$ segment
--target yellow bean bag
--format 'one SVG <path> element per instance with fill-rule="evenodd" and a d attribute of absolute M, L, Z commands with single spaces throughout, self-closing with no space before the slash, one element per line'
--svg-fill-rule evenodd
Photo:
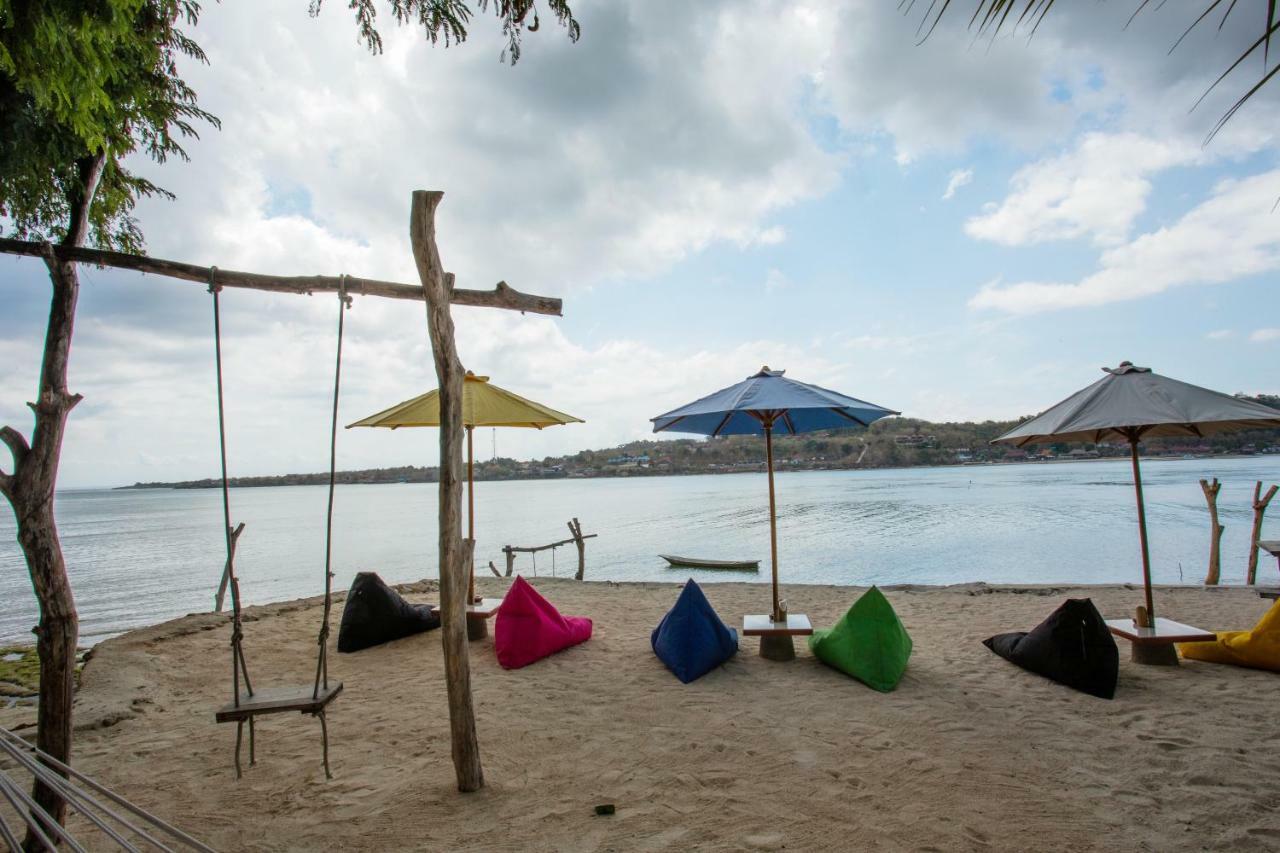
<path fill-rule="evenodd" d="M 1251 631 L 1218 632 L 1216 642 L 1181 643 L 1179 647 L 1183 658 L 1221 663 L 1280 672 L 1280 600 L 1277 600 Z"/>

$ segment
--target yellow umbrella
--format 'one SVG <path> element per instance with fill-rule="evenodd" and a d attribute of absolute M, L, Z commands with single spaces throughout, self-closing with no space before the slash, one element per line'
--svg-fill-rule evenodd
<path fill-rule="evenodd" d="M 474 543 L 473 429 L 478 426 L 534 428 L 585 422 L 580 419 L 527 399 L 491 383 L 488 376 L 477 376 L 469 370 L 464 377 L 463 394 L 463 423 L 467 433 L 468 469 L 468 538 Z M 437 389 L 398 404 L 383 411 L 348 425 L 347 427 L 382 427 L 386 428 L 440 426 L 439 393 Z M 469 588 L 469 600 L 474 601 L 474 564 L 473 560 Z"/>

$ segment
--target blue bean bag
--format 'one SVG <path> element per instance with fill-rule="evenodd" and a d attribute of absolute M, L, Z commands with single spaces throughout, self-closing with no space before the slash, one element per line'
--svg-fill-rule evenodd
<path fill-rule="evenodd" d="M 654 652 L 682 683 L 690 683 L 731 658 L 737 652 L 737 631 L 725 626 L 693 579 L 689 579 L 673 607 L 663 618 L 650 637 Z"/>

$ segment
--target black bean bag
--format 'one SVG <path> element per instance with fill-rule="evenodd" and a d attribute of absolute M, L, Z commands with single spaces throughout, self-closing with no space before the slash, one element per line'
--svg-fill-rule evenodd
<path fill-rule="evenodd" d="M 411 604 L 383 582 L 375 572 L 360 572 L 355 577 L 346 600 L 338 636 L 338 651 L 344 653 L 353 652 L 439 627 L 440 621 L 427 604 Z"/>
<path fill-rule="evenodd" d="M 982 642 L 994 653 L 1025 669 L 1091 695 L 1107 699 L 1113 698 L 1118 676 L 1118 649 L 1101 616 L 1090 599 L 1069 599 L 1031 632 L 1015 632 L 996 635 Z"/>

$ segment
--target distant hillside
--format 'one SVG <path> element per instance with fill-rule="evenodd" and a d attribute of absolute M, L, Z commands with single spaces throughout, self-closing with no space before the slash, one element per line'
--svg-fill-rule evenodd
<path fill-rule="evenodd" d="M 1064 443 L 1018 449 L 988 443 L 1021 421 L 938 423 L 909 418 L 887 418 L 864 430 L 833 430 L 794 436 L 774 436 L 775 464 L 781 470 L 799 470 L 902 467 L 995 462 L 1025 462 L 1056 458 L 1090 458 L 1128 455 L 1127 445 Z M 476 462 L 475 479 L 485 481 L 540 478 L 634 476 L 717 473 L 763 469 L 765 444 L 754 436 L 731 436 L 713 439 L 639 440 L 604 450 L 586 450 L 570 455 L 523 462 L 506 457 Z M 1143 443 L 1144 455 L 1197 455 L 1280 452 L 1280 430 L 1255 430 L 1197 439 L 1188 438 L 1154 439 Z M 336 481 L 342 484 L 438 482 L 437 467 L 404 466 L 339 472 Z M 231 486 L 239 487 L 328 484 L 328 473 L 231 478 Z M 221 480 L 209 478 L 194 481 L 138 483 L 122 488 L 216 488 Z M 1263 395 L 1247 398 L 1280 410 L 1280 397 Z"/>

